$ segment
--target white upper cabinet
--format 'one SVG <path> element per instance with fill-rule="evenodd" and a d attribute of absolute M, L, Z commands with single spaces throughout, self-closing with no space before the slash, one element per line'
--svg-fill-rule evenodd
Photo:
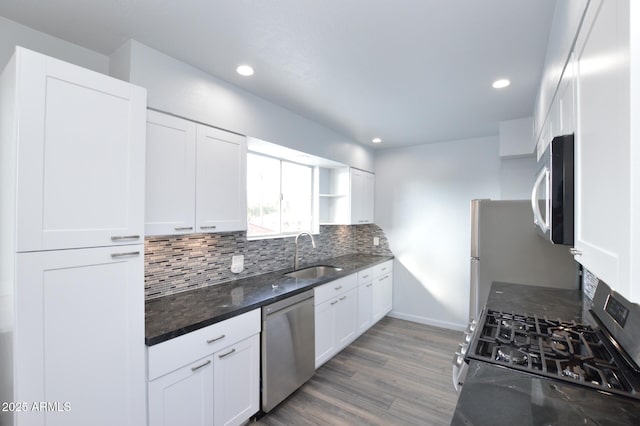
<path fill-rule="evenodd" d="M 145 225 L 145 231 L 147 235 L 161 235 L 185 233 L 193 233 L 195 228 L 195 191 L 196 123 L 165 114 L 149 110 L 147 114 L 146 180 Z"/>
<path fill-rule="evenodd" d="M 246 230 L 246 139 L 242 136 L 192 122 L 188 120 L 155 111 L 148 111 L 147 121 L 146 208 L 145 230 L 147 235 L 168 235 L 201 232 L 221 232 Z"/>
<path fill-rule="evenodd" d="M 631 276 L 630 272 L 633 267 L 631 260 L 631 169 L 638 164 L 631 164 L 630 121 L 630 80 L 634 75 L 630 73 L 629 60 L 629 1 L 592 0 L 576 43 L 575 54 L 577 77 L 576 183 L 576 220 L 575 247 L 580 253 L 575 259 L 623 295 L 632 299 Z"/>
<path fill-rule="evenodd" d="M 589 0 L 585 0 L 557 1 L 552 23 L 540 86 L 534 110 L 534 130 L 536 141 L 540 141 L 540 136 L 552 106 L 558 85 L 574 42 Z"/>
<path fill-rule="evenodd" d="M 202 125 L 197 125 L 196 160 L 196 232 L 221 232 L 241 230 L 247 230 L 246 169 L 247 147 L 245 137 Z"/>
<path fill-rule="evenodd" d="M 140 87 L 27 50 L 18 48 L 16 58 L 15 101 L 13 117 L 15 125 L 15 142 L 18 146 L 17 171 L 17 251 L 29 251 L 103 246 L 115 244 L 141 243 L 144 231 L 144 175 L 146 91 Z"/>
<path fill-rule="evenodd" d="M 351 168 L 350 171 L 350 194 L 351 216 L 351 224 L 360 224 L 373 223 L 374 207 L 374 174 L 360 170 Z"/>

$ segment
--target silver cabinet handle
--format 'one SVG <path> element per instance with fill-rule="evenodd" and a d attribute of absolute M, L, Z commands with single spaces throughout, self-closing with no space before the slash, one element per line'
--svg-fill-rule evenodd
<path fill-rule="evenodd" d="M 331 301 L 330 305 L 334 305 L 338 303 L 338 300 L 336 300 L 332 302 Z"/>
<path fill-rule="evenodd" d="M 345 300 L 347 296 L 343 296 L 339 298 L 340 301 Z"/>
<path fill-rule="evenodd" d="M 381 271 L 386 271 L 387 269 L 388 268 L 385 267 L 381 268 Z"/>
<path fill-rule="evenodd" d="M 132 235 L 128 236 L 113 236 L 112 235 L 111 240 L 115 242 L 116 241 L 132 240 L 136 240 L 140 239 L 140 235 Z"/>
<path fill-rule="evenodd" d="M 388 274 L 378 279 L 379 283 L 380 282 L 390 277 L 389 276 Z"/>
<path fill-rule="evenodd" d="M 113 258 L 118 258 L 130 256 L 136 256 L 140 254 L 140 251 L 135 251 L 131 252 L 117 253 L 112 253 L 111 256 Z"/>
<path fill-rule="evenodd" d="M 207 343 L 210 344 L 220 340 L 226 337 L 226 336 L 227 335 L 223 334 L 218 337 L 210 339 L 207 340 Z"/>
<path fill-rule="evenodd" d="M 180 231 L 193 230 L 193 227 L 176 227 L 174 228 L 176 231 Z"/>
<path fill-rule="evenodd" d="M 575 256 L 581 256 L 583 254 L 582 251 L 579 250 L 575 248 L 569 248 L 570 253 Z"/>
<path fill-rule="evenodd" d="M 195 371 L 200 369 L 210 364 L 211 362 L 211 360 L 208 360 L 202 364 L 191 368 L 192 372 L 196 372 Z"/>
<path fill-rule="evenodd" d="M 369 275 L 363 275 L 362 278 L 365 279 L 369 277 Z"/>
<path fill-rule="evenodd" d="M 342 287 L 343 286 L 338 286 L 334 288 L 336 291 L 341 289 Z"/>
<path fill-rule="evenodd" d="M 368 284 L 364 287 L 371 287 L 372 285 L 373 284 Z"/>
<path fill-rule="evenodd" d="M 236 349 L 234 349 L 236 348 L 232 349 L 228 352 L 224 354 L 220 354 L 219 357 L 221 359 L 231 355 L 231 354 L 235 353 Z"/>
<path fill-rule="evenodd" d="M 216 229 L 216 225 L 210 225 L 208 226 L 200 226 L 200 229 Z"/>

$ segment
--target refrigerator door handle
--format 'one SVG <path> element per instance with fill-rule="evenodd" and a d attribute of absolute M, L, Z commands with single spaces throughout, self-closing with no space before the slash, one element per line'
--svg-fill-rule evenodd
<path fill-rule="evenodd" d="M 479 302 L 478 300 L 479 296 L 479 257 L 471 257 L 470 280 L 470 308 L 469 315 L 470 319 L 477 319 L 479 315 L 480 307 L 478 306 Z"/>

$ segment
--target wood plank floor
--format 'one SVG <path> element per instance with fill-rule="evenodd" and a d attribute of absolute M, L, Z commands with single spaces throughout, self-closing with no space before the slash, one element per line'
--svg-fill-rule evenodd
<path fill-rule="evenodd" d="M 260 419 L 254 424 L 275 426 L 292 425 L 450 425 L 457 398 L 451 379 L 451 361 L 458 344 L 462 341 L 462 333 L 386 317 L 340 353 L 317 370 L 313 378 L 281 404 L 278 408 Z"/>

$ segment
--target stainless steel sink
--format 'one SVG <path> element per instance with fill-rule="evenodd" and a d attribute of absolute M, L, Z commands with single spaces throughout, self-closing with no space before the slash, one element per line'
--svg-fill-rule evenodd
<path fill-rule="evenodd" d="M 324 265 L 320 265 L 318 266 L 314 266 L 287 273 L 284 275 L 287 276 L 292 277 L 300 279 L 314 279 L 336 274 L 338 272 L 342 271 L 342 268 Z"/>

